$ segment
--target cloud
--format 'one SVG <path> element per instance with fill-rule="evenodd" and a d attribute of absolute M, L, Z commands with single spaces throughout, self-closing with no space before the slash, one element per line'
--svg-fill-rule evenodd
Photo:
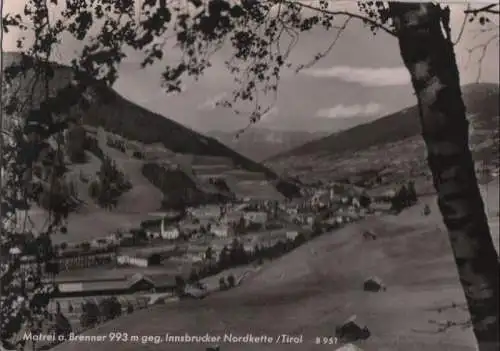
<path fill-rule="evenodd" d="M 370 87 L 392 86 L 405 85 L 410 83 L 410 75 L 405 67 L 398 67 L 386 68 L 382 67 L 378 68 L 339 66 L 335 66 L 330 68 L 322 68 L 310 69 L 303 71 L 303 73 L 313 77 L 322 78 L 336 78 L 347 82 L 356 83 Z"/>
<path fill-rule="evenodd" d="M 268 111 L 261 116 L 260 120 L 263 121 L 268 121 L 272 119 L 277 116 L 278 112 L 278 108 L 277 107 L 273 107 L 268 110 L 270 111 Z"/>
<path fill-rule="evenodd" d="M 361 116 L 370 116 L 374 115 L 379 114 L 384 110 L 381 105 L 373 102 L 363 105 L 359 105 L 361 104 L 345 106 L 341 104 L 333 107 L 319 110 L 316 115 L 320 117 L 329 118 L 345 118 Z"/>
<path fill-rule="evenodd" d="M 218 103 L 220 102 L 229 94 L 225 92 L 218 94 L 208 99 L 197 107 L 200 110 L 211 110 L 216 108 Z"/>

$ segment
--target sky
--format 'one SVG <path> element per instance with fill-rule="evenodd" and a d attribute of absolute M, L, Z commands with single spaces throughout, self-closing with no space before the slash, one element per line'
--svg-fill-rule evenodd
<path fill-rule="evenodd" d="M 416 100 L 409 79 L 408 73 L 401 60 L 396 39 L 380 30 L 375 36 L 358 21 L 352 20 L 340 36 L 330 54 L 312 67 L 297 74 L 289 72 L 282 77 L 278 98 L 269 112 L 257 126 L 278 129 L 335 131 L 377 118 L 415 104 Z M 248 125 L 248 116 L 235 114 L 233 110 L 216 106 L 216 102 L 231 95 L 234 88 L 233 78 L 223 64 L 230 54 L 225 48 L 212 57 L 212 66 L 198 82 L 186 82 L 182 93 L 168 96 L 160 89 L 161 64 L 142 70 L 139 65 L 142 56 L 132 52 L 120 68 L 120 77 L 113 88 L 126 98 L 150 110 L 177 121 L 195 130 L 203 132 L 214 130 L 232 131 Z M 468 50 L 488 39 L 485 35 L 476 37 L 478 28 L 476 24 L 467 24 L 455 48 L 462 84 L 472 83 L 477 81 L 499 83 L 499 61 L 498 40 L 489 47 L 480 67 L 478 63 L 479 51 L 471 57 Z M 302 35 L 291 56 L 294 64 L 307 63 L 317 52 L 322 51 L 329 45 L 336 33 L 332 31 L 315 30 Z M 458 38 L 463 21 L 465 4 L 452 4 L 451 9 L 451 22 L 454 38 Z M 82 44 L 68 39 L 58 47 L 55 59 L 65 62 Z M 4 12 L 19 12 L 23 5 L 23 0 L 5 0 Z M 4 37 L 3 50 L 9 51 L 15 48 L 15 33 Z M 354 1 L 336 1 L 335 7 L 355 12 L 356 8 Z M 173 51 L 166 53 L 167 59 L 177 54 Z M 482 73 L 478 79 L 479 66 Z"/>

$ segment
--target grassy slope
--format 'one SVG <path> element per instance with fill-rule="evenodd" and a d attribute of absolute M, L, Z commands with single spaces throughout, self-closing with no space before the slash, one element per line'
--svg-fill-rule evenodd
<path fill-rule="evenodd" d="M 271 162 L 284 159 L 291 156 L 302 156 L 325 153 L 330 154 L 339 154 L 345 152 L 353 152 L 370 148 L 372 146 L 400 141 L 420 134 L 420 128 L 417 105 L 368 123 L 360 125 L 350 129 L 313 141 L 302 146 L 271 158 L 267 161 Z M 464 100 L 469 114 L 475 114 L 480 126 L 485 129 L 493 129 L 498 128 L 498 121 L 495 117 L 499 115 L 499 86 L 495 84 L 469 84 L 462 88 Z"/>
<path fill-rule="evenodd" d="M 105 335 L 111 331 L 127 332 L 131 335 L 163 335 L 167 332 L 179 335 L 186 333 L 193 335 L 220 334 L 225 332 L 263 334 L 274 336 L 280 333 L 303 334 L 305 342 L 301 345 L 267 345 L 229 344 L 223 345 L 223 351 L 250 350 L 318 350 L 333 349 L 328 346 L 315 346 L 312 342 L 315 336 L 331 336 L 336 325 L 354 313 L 372 332 L 372 337 L 360 346 L 365 350 L 396 351 L 473 351 L 475 342 L 471 329 L 452 328 L 445 332 L 435 332 L 436 328 L 429 320 L 461 322 L 468 317 L 463 308 L 465 301 L 459 283 L 448 240 L 435 204 L 435 197 L 421 200 L 432 205 L 431 217 L 420 216 L 422 205 L 406 211 L 397 217 L 374 218 L 348 226 L 338 232 L 320 237 L 276 261 L 268 264 L 256 275 L 247 279 L 240 288 L 212 296 L 202 301 L 189 301 L 155 308 L 124 317 L 91 331 L 88 335 Z M 498 179 L 484 190 L 496 242 L 498 240 L 498 196 L 489 196 L 498 193 Z M 370 275 L 378 275 L 387 284 L 388 290 L 383 293 L 366 293 L 362 291 L 363 280 Z M 166 349 L 164 345 L 124 343 L 119 348 L 124 351 L 147 350 L 153 351 Z M 88 346 L 82 343 L 69 343 L 55 348 L 55 351 L 83 351 Z M 360 235 L 365 228 L 370 228 L 379 235 L 379 239 L 372 242 L 363 242 Z M 193 350 L 193 344 L 168 344 L 168 350 Z M 93 350 L 98 351 L 111 347 L 106 343 L 94 343 Z M 203 344 L 194 349 L 204 350 Z"/>
<path fill-rule="evenodd" d="M 122 195 L 116 210 L 117 212 L 132 213 L 144 213 L 156 211 L 161 207 L 161 202 L 163 198 L 162 192 L 147 180 L 142 173 L 142 168 L 144 161 L 132 158 L 118 150 L 110 147 L 106 145 L 106 136 L 100 136 L 100 146 L 104 153 L 113 159 L 117 165 L 127 176 L 133 186 L 132 189 Z"/>

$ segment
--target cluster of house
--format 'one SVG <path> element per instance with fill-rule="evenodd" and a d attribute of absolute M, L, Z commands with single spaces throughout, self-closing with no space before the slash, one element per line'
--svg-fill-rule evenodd
<path fill-rule="evenodd" d="M 169 240 L 174 240 L 178 238 L 183 234 L 188 237 L 200 235 L 210 234 L 216 237 L 225 238 L 237 234 L 238 230 L 243 230 L 253 224 L 263 226 L 273 216 L 270 209 L 271 205 L 263 206 L 257 208 L 247 204 L 240 204 L 242 205 L 228 206 L 209 205 L 188 209 L 188 214 L 184 220 L 178 223 L 172 224 L 166 219 L 162 219 L 159 230 L 148 230 L 148 236 L 152 238 L 161 238 Z"/>
<path fill-rule="evenodd" d="M 296 201 L 292 201 L 284 206 L 284 210 L 292 222 L 304 226 L 312 226 L 319 213 L 327 213 L 327 217 L 322 219 L 326 224 L 333 225 L 339 225 L 352 222 L 364 217 L 369 211 L 361 207 L 359 198 L 354 191 L 346 192 L 335 191 L 333 187 L 326 186 L 318 189 L 311 189 L 303 198 Z"/>

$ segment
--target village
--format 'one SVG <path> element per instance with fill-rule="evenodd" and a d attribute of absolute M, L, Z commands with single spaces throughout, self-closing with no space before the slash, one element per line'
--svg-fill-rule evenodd
<path fill-rule="evenodd" d="M 350 186 L 340 186 L 334 183 L 319 187 L 304 187 L 302 198 L 288 199 L 265 197 L 246 197 L 231 203 L 201 205 L 197 207 L 187 207 L 183 212 L 171 211 L 152 213 L 149 220 L 143 221 L 140 226 L 126 232 L 120 230 L 91 241 L 77 242 L 64 242 L 54 245 L 53 259 L 44 266 L 46 286 L 54 286 L 55 290 L 47 312 L 53 321 L 48 330 L 55 328 L 61 333 L 80 332 L 101 322 L 154 304 L 163 303 L 181 298 L 202 298 L 214 291 L 228 289 L 239 284 L 250 271 L 255 270 L 265 261 L 279 257 L 318 235 L 325 233 L 334 233 L 334 229 L 371 215 L 376 215 L 383 208 L 390 209 L 390 205 L 374 204 L 364 191 Z M 36 255 L 21 256 L 22 271 L 27 272 L 37 267 Z M 24 247 L 10 250 L 9 255 L 32 252 L 29 239 L 25 239 Z"/>

